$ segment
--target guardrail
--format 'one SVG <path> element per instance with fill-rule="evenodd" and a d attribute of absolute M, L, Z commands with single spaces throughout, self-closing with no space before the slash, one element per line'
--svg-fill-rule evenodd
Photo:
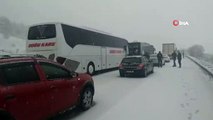
<path fill-rule="evenodd" d="M 210 63 L 203 60 L 200 60 L 196 58 L 191 56 L 187 56 L 187 57 L 199 66 L 212 76 L 213 76 L 213 64 Z"/>

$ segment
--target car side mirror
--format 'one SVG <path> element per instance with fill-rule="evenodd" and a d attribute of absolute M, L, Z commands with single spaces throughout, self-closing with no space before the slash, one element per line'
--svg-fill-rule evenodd
<path fill-rule="evenodd" d="M 78 73 L 74 72 L 71 72 L 70 75 L 72 78 L 78 77 Z"/>

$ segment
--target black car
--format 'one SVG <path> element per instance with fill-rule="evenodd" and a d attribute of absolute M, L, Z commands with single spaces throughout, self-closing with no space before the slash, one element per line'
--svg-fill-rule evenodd
<path fill-rule="evenodd" d="M 121 77 L 123 77 L 127 75 L 134 75 L 146 77 L 149 73 L 153 73 L 154 71 L 154 69 L 152 61 L 147 59 L 145 56 L 129 56 L 131 57 L 127 57 L 123 58 L 123 59 L 119 67 L 119 72 Z"/>

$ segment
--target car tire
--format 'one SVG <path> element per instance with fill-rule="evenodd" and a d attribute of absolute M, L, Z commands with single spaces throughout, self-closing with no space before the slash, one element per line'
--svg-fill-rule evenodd
<path fill-rule="evenodd" d="M 150 73 L 154 73 L 154 67 L 152 67 L 152 69 Z"/>
<path fill-rule="evenodd" d="M 93 63 L 89 63 L 87 67 L 87 73 L 91 75 L 94 75 L 95 71 L 95 67 Z"/>
<path fill-rule="evenodd" d="M 8 114 L 6 113 L 0 113 L 0 120 L 16 120 Z"/>
<path fill-rule="evenodd" d="M 87 110 L 92 106 L 93 102 L 93 91 L 91 87 L 86 87 L 88 88 L 85 88 L 81 94 L 80 99 L 80 108 L 83 110 Z"/>
<path fill-rule="evenodd" d="M 145 70 L 143 70 L 142 75 L 144 77 L 148 76 L 147 75 L 147 71 Z"/>
<path fill-rule="evenodd" d="M 120 72 L 120 77 L 124 77 L 124 73 Z"/>
<path fill-rule="evenodd" d="M 120 74 L 120 77 L 124 77 L 124 74 Z"/>

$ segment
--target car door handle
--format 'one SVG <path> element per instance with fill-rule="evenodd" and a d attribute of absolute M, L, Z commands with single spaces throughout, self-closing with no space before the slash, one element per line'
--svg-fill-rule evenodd
<path fill-rule="evenodd" d="M 50 86 L 51 89 L 55 89 L 57 87 L 53 85 Z"/>
<path fill-rule="evenodd" d="M 10 94 L 8 95 L 6 95 L 5 98 L 7 100 L 14 99 L 16 97 L 14 95 Z"/>

